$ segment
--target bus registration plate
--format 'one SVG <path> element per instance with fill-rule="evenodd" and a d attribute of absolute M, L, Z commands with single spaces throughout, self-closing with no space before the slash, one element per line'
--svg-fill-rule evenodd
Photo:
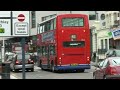
<path fill-rule="evenodd" d="M 77 66 L 79 64 L 73 63 L 75 64 L 71 64 L 71 66 Z"/>

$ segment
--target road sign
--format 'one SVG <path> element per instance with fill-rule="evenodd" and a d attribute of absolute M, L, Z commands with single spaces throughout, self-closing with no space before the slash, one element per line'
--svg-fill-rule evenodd
<path fill-rule="evenodd" d="M 11 23 L 9 19 L 0 19 L 0 36 L 11 36 L 11 29 L 10 26 L 11 28 Z"/>
<path fill-rule="evenodd" d="M 16 17 L 16 19 L 13 19 L 13 36 L 17 36 L 18 37 L 23 36 L 21 37 L 28 36 L 29 36 L 29 11 L 13 11 L 13 17 Z"/>
<path fill-rule="evenodd" d="M 18 21 L 23 22 L 25 20 L 25 16 L 23 14 L 19 14 L 18 17 Z"/>
<path fill-rule="evenodd" d="M 20 37 L 24 37 L 29 36 L 29 28 L 30 30 L 29 25 L 29 20 L 30 22 L 29 18 L 30 19 L 29 15 L 29 11 L 0 11 L 0 36 L 4 36 L 11 37 L 9 36 Z"/>
<path fill-rule="evenodd" d="M 28 23 L 26 22 L 20 23 L 22 22 L 19 22 L 15 23 L 14 27 L 15 25 L 15 30 L 14 28 L 15 32 L 15 35 L 28 35 Z"/>

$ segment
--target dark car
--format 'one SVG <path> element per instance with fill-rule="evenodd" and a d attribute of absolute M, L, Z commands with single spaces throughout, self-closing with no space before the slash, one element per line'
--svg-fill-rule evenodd
<path fill-rule="evenodd" d="M 96 68 L 94 72 L 93 73 L 93 78 L 96 79 L 120 79 L 120 57 L 109 57 L 104 60 L 98 63 L 100 64 L 96 65 Z"/>
<path fill-rule="evenodd" d="M 14 72 L 21 70 L 22 70 L 22 54 L 16 54 L 17 55 L 14 55 L 11 63 L 10 64 L 11 71 L 12 70 L 16 71 Z M 31 70 L 33 73 L 34 69 L 34 60 L 31 59 L 31 55 L 27 54 L 25 54 L 25 69 L 27 70 Z"/>
<path fill-rule="evenodd" d="M 120 50 L 118 49 L 110 49 L 112 50 L 108 50 L 106 53 L 106 58 L 109 57 L 114 57 L 112 56 L 120 57 Z"/>

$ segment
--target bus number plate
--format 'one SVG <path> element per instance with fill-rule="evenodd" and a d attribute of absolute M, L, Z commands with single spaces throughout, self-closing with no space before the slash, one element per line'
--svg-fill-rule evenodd
<path fill-rule="evenodd" d="M 77 66 L 79 64 L 71 64 L 71 66 Z"/>

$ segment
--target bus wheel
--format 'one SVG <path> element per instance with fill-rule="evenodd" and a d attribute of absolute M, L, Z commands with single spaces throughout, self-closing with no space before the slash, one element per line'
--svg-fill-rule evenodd
<path fill-rule="evenodd" d="M 42 65 L 41 63 L 41 70 L 45 70 L 44 69 Z"/>
<path fill-rule="evenodd" d="M 84 72 L 86 70 L 82 69 L 80 69 L 76 71 L 80 72 Z"/>
<path fill-rule="evenodd" d="M 41 70 L 44 70 L 42 63 L 40 61 L 41 65 L 40 63 Z"/>

